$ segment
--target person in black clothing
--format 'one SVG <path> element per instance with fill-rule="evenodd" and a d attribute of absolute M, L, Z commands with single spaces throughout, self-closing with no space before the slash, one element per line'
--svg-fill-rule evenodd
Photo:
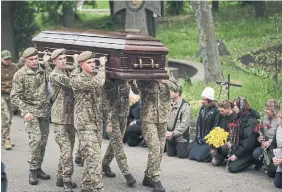
<path fill-rule="evenodd" d="M 1 162 L 1 192 L 6 192 L 7 190 L 7 179 L 5 171 L 5 167 L 3 162 Z"/>
<path fill-rule="evenodd" d="M 222 128 L 229 133 L 228 124 L 234 121 L 237 115 L 236 114 L 232 109 L 233 109 L 233 102 L 227 101 L 229 100 L 223 100 L 219 105 L 220 118 L 219 120 L 218 127 Z M 221 147 L 213 150 L 212 151 L 211 153 L 212 157 L 212 165 L 216 166 L 221 164 L 224 160 L 224 158 L 221 158 L 221 155 L 218 159 L 217 156 L 218 152 L 220 155 L 222 149 Z"/>
<path fill-rule="evenodd" d="M 233 123 L 237 129 L 232 134 L 235 138 L 235 142 L 228 141 L 225 146 L 222 147 L 222 152 L 217 154 L 217 158 L 223 159 L 228 158 L 227 170 L 231 173 L 235 173 L 240 172 L 246 169 L 254 163 L 254 158 L 253 160 L 252 152 L 257 145 L 257 141 L 258 135 L 254 130 L 258 123 L 259 115 L 255 110 L 250 108 L 248 101 L 244 97 L 239 97 L 234 100 L 234 110 L 237 115 Z M 234 140 L 231 137 L 230 139 Z M 230 154 L 230 157 L 227 155 Z"/>
<path fill-rule="evenodd" d="M 142 135 L 141 125 L 140 114 L 141 101 L 140 96 L 135 94 L 131 91 L 130 90 L 130 94 L 129 98 L 130 102 L 130 107 L 128 119 L 128 125 L 126 133 L 124 138 L 124 142 L 128 141 L 127 142 L 130 147 L 138 146 L 144 139 Z"/>
<path fill-rule="evenodd" d="M 212 129 L 218 125 L 219 119 L 219 113 L 217 108 L 217 104 L 214 97 L 215 92 L 213 88 L 208 87 L 207 86 L 202 93 L 202 103 L 203 105 L 200 110 L 197 121 L 196 128 L 196 138 L 191 144 L 190 143 L 191 147 L 189 154 L 189 159 L 198 161 L 199 162 L 208 162 L 211 160 L 210 149 L 209 145 L 205 143 L 204 138 L 205 136 L 209 134 Z"/>

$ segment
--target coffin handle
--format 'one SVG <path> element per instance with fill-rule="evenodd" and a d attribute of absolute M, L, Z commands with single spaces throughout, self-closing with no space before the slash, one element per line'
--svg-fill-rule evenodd
<path fill-rule="evenodd" d="M 159 68 L 159 64 L 155 64 L 153 59 L 151 59 L 151 64 L 143 64 L 142 59 L 139 59 L 139 64 L 137 63 L 138 64 L 134 64 L 134 68 L 141 67 L 139 68 L 148 67 L 155 68 Z"/>

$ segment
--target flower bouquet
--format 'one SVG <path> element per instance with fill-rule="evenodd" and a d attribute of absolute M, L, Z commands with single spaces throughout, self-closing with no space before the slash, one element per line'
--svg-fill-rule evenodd
<path fill-rule="evenodd" d="M 227 141 L 229 133 L 224 130 L 224 129 L 219 127 L 215 127 L 211 132 L 210 130 L 210 133 L 203 138 L 205 139 L 207 144 L 211 146 L 213 148 L 218 148 L 224 145 Z"/>
<path fill-rule="evenodd" d="M 261 136 L 263 136 L 265 139 L 265 135 L 264 128 L 265 128 L 269 129 L 271 126 L 267 124 L 268 125 L 264 125 L 260 123 L 259 123 L 254 130 L 257 133 Z M 262 157 L 263 159 L 267 166 L 268 165 L 270 164 L 270 159 L 268 154 L 267 149 L 263 149 L 263 153 L 262 154 L 259 158 L 261 161 Z"/>

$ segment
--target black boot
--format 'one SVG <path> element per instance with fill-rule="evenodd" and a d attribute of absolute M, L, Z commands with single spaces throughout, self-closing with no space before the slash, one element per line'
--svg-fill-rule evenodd
<path fill-rule="evenodd" d="M 74 184 L 70 181 L 66 182 L 64 182 L 64 192 L 73 192 L 72 188 L 74 187 L 72 185 Z"/>
<path fill-rule="evenodd" d="M 132 174 L 129 173 L 129 174 L 124 175 L 125 178 L 127 182 L 127 184 L 129 187 L 133 187 L 136 183 L 136 181 L 132 175 Z"/>
<path fill-rule="evenodd" d="M 153 192 L 165 192 L 165 190 L 160 181 L 153 181 Z"/>
<path fill-rule="evenodd" d="M 44 171 L 40 168 L 38 168 L 37 171 L 37 175 L 39 179 L 48 180 L 50 179 L 50 175 L 45 173 L 46 172 L 42 172 Z"/>
<path fill-rule="evenodd" d="M 112 172 L 110 167 L 107 165 L 102 165 L 102 172 L 106 173 L 105 174 L 105 176 L 112 178 L 113 178 L 117 175 L 116 174 Z"/>
<path fill-rule="evenodd" d="M 151 187 L 152 189 L 153 185 L 152 182 L 153 182 L 151 178 L 147 176 L 144 176 L 144 178 L 142 184 L 144 186 Z"/>
<path fill-rule="evenodd" d="M 81 156 L 76 156 L 75 158 L 75 162 L 77 165 L 81 165 L 82 167 L 82 161 L 83 161 Z"/>
<path fill-rule="evenodd" d="M 29 173 L 29 183 L 32 185 L 37 185 L 38 183 L 38 177 L 37 170 L 30 170 Z"/>
<path fill-rule="evenodd" d="M 263 165 L 263 161 L 259 160 L 256 160 L 258 161 L 255 161 L 255 165 L 254 170 L 260 170 L 261 169 Z"/>
<path fill-rule="evenodd" d="M 56 186 L 61 187 L 65 186 L 64 185 L 63 178 L 57 178 L 56 185 Z M 76 183 L 72 182 L 71 181 L 72 185 L 71 184 L 72 188 L 76 188 L 77 187 Z"/>

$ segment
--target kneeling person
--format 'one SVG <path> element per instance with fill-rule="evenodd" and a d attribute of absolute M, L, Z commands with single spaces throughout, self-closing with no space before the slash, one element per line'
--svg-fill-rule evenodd
<path fill-rule="evenodd" d="M 170 91 L 173 104 L 168 123 L 167 136 L 166 147 L 168 156 L 176 156 L 180 158 L 184 158 L 188 157 L 189 134 L 190 118 L 190 106 L 187 102 L 186 100 L 181 97 L 182 91 L 181 87 L 180 90 L 176 92 Z"/>

